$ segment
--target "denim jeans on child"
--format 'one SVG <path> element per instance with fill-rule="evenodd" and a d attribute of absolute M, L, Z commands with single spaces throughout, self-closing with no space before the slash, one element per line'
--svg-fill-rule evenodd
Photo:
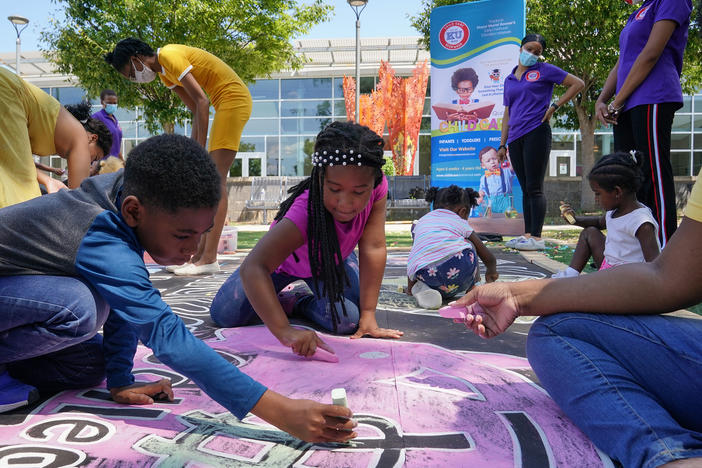
<path fill-rule="evenodd" d="M 256 323 L 261 323 L 245 294 L 238 268 L 222 286 L 215 297 L 211 306 L 210 313 L 213 320 L 219 327 L 233 327 Z M 334 330 L 332 321 L 331 306 L 327 298 L 320 293 L 323 289 L 323 282 L 319 280 L 319 290 L 315 290 L 313 278 L 300 278 L 281 273 L 273 272 L 271 276 L 276 294 L 292 282 L 302 279 L 316 294 L 301 297 L 297 302 L 295 310 L 311 321 L 320 325 L 330 331 Z M 358 328 L 360 295 L 358 260 L 354 252 L 345 260 L 345 271 L 351 284 L 344 289 L 344 303 L 347 315 L 343 314 L 341 303 L 334 303 L 340 322 L 337 327 L 337 334 L 351 334 Z"/>
<path fill-rule="evenodd" d="M 527 343 L 529 361 L 543 385 L 562 409 L 600 449 L 626 466 L 650 468 L 681 458 L 702 457 L 702 320 L 665 316 L 623 316 L 577 313 L 563 313 L 539 318 L 531 328 Z"/>
<path fill-rule="evenodd" d="M 465 292 L 473 286 L 475 281 L 475 270 L 478 265 L 476 255 L 473 249 L 469 247 L 458 253 L 444 260 L 440 263 L 419 269 L 415 275 L 417 279 L 423 282 L 432 288 L 439 291 L 444 299 L 450 298 L 461 292 Z"/>
<path fill-rule="evenodd" d="M 6 364 L 10 375 L 27 384 L 49 391 L 93 386 L 99 384 L 105 377 L 105 366 L 102 350 L 102 336 L 97 334 L 107 318 L 110 309 L 102 297 L 89 286 L 78 278 L 63 276 L 28 275 L 0 277 L 0 364 Z"/>

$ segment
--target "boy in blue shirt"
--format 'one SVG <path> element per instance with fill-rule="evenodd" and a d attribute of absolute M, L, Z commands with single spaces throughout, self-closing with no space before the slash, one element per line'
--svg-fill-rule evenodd
<path fill-rule="evenodd" d="M 148 384 L 135 383 L 132 368 L 138 339 L 162 362 L 192 380 L 215 400 L 241 419 L 250 412 L 300 439 L 313 442 L 346 441 L 355 436 L 349 409 L 310 401 L 289 399 L 268 389 L 246 375 L 189 332 L 152 285 L 142 258 L 145 250 L 158 264 L 184 264 L 195 251 L 202 235 L 211 229 L 220 197 L 219 175 L 208 153 L 193 140 L 178 135 L 162 135 L 148 139 L 133 149 L 123 171 L 86 179 L 77 190 L 64 190 L 0 210 L 0 393 L 0 413 L 36 400 L 37 391 L 87 387 L 99 384 L 106 374 L 108 387 L 115 401 L 128 404 L 150 404 L 156 396 L 174 399 L 169 380 Z M 96 332 L 102 327 L 104 338 Z"/>

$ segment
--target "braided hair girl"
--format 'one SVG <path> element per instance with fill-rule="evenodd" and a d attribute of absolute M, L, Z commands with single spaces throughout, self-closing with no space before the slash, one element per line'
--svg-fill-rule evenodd
<path fill-rule="evenodd" d="M 588 179 L 597 201 L 607 213 L 600 216 L 577 216 L 567 203 L 562 209 L 564 219 L 568 214 L 575 219 L 575 224 L 584 228 L 580 235 L 575 251 L 568 268 L 556 273 L 553 277 L 565 277 L 578 276 L 591 257 L 599 270 L 626 263 L 649 262 L 658 256 L 661 247 L 658 238 L 659 226 L 650 209 L 638 201 L 636 195 L 643 181 L 641 166 L 643 156 L 640 152 L 617 152 L 604 156 L 597 161 L 588 175 Z M 601 231 L 607 229 L 606 237 Z"/>
<path fill-rule="evenodd" d="M 210 314 L 219 326 L 237 326 L 247 324 L 258 315 L 284 345 L 292 347 L 298 355 L 312 356 L 318 346 L 332 351 L 313 331 L 302 331 L 291 327 L 285 315 L 299 314 L 334 333 L 399 338 L 403 333 L 399 331 L 379 328 L 375 318 L 375 310 L 386 260 L 385 235 L 384 231 L 387 189 L 387 181 L 380 171 L 384 163 L 382 138 L 366 127 L 350 122 L 333 122 L 318 134 L 312 159 L 312 171 L 309 177 L 289 190 L 290 196 L 282 204 L 269 231 L 259 242 L 236 272 L 224 284 L 213 301 Z M 297 279 L 305 280 L 313 294 L 275 294 Z M 353 251 L 358 244 L 360 263 Z"/>
<path fill-rule="evenodd" d="M 479 193 L 472 189 L 452 185 L 442 188 L 432 187 L 427 191 L 425 200 L 432 204 L 432 210 L 418 220 L 413 229 L 413 244 L 408 256 L 407 267 L 408 282 L 407 293 L 414 296 L 419 306 L 426 309 L 436 309 L 440 307 L 443 300 L 451 298 L 459 293 L 469 291 L 480 278 L 479 271 L 478 258 L 483 261 L 486 269 L 485 277 L 487 282 L 492 282 L 498 279 L 496 258 L 483 243 L 468 222 L 470 211 L 476 205 Z"/>

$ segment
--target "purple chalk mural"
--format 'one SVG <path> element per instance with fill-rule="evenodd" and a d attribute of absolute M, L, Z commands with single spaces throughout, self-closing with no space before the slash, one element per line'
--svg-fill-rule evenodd
<path fill-rule="evenodd" d="M 346 445 L 314 445 L 299 441 L 251 415 L 240 421 L 211 400 L 189 380 L 156 361 L 149 350 L 140 346 L 134 362 L 138 380 L 154 380 L 164 377 L 173 379 L 176 402 L 141 406 L 124 406 L 113 403 L 104 388 L 62 392 L 25 415 L 7 415 L 0 420 L 0 466 L 67 467 L 114 467 L 118 466 L 209 467 L 249 466 L 262 467 L 454 467 L 463 466 L 484 467 L 611 466 L 561 412 L 542 389 L 521 374 L 530 367 L 525 359 L 507 355 L 448 350 L 428 344 L 372 339 L 355 340 L 324 335 L 324 339 L 335 349 L 341 361 L 337 364 L 300 358 L 281 346 L 265 327 L 218 330 L 206 341 L 235 366 L 274 389 L 289 396 L 331 402 L 330 391 L 338 386 L 346 389 L 349 406 L 359 424 L 359 438 Z"/>

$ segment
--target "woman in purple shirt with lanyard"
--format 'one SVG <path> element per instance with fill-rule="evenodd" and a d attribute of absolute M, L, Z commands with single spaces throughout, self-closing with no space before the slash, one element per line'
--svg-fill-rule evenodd
<path fill-rule="evenodd" d="M 544 248 L 544 243 L 540 238 L 546 211 L 546 200 L 543 190 L 543 185 L 550 154 L 552 136 L 549 120 L 556 110 L 575 96 L 585 86 L 582 80 L 553 65 L 538 61 L 538 57 L 542 54 L 546 44 L 544 38 L 538 34 L 527 34 L 522 41 L 518 65 L 505 80 L 503 101 L 505 107 L 502 125 L 501 142 L 498 152 L 499 160 L 504 160 L 508 144 L 511 163 L 523 192 L 523 207 L 525 226 L 525 235 L 512 241 L 507 245 L 522 250 L 539 250 Z M 556 102 L 550 103 L 555 83 L 567 86 L 566 92 Z"/>
<path fill-rule="evenodd" d="M 620 57 L 610 72 L 596 105 L 597 118 L 604 124 L 614 124 L 614 145 L 616 151 L 640 150 L 644 155 L 644 182 L 636 197 L 651 209 L 660 227 L 659 234 L 662 247 L 677 228 L 677 219 L 674 181 L 670 159 L 671 133 L 674 114 L 682 105 L 683 100 L 680 79 L 692 7 L 691 0 L 645 0 L 641 6 L 630 16 L 619 37 Z M 615 98 L 608 106 L 607 102 L 616 94 Z M 624 0 L 631 4 L 636 0 Z"/>

